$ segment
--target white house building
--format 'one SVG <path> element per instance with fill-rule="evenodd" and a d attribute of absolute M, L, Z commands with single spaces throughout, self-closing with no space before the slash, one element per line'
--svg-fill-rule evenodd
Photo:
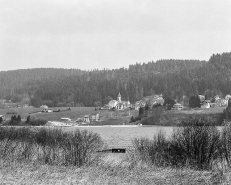
<path fill-rule="evenodd" d="M 142 100 L 138 100 L 140 101 L 135 102 L 135 110 L 139 110 L 140 107 L 145 107 L 146 103 L 146 101 Z"/>
<path fill-rule="evenodd" d="M 171 110 L 182 110 L 183 109 L 183 105 L 179 103 L 175 103 L 177 104 L 174 104 Z"/>

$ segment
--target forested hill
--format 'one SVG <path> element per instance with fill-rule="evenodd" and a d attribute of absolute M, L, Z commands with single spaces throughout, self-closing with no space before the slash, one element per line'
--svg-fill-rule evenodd
<path fill-rule="evenodd" d="M 129 68 L 123 68 L 111 70 L 101 70 L 85 71 L 69 69 L 33 69 L 9 71 L 5 72 L 0 72 L 0 97 L 6 99 L 10 99 L 15 102 L 18 101 L 30 101 L 31 105 L 38 106 L 44 103 L 49 104 L 49 106 L 94 106 L 95 102 L 107 103 L 111 98 L 115 99 L 120 91 L 123 100 L 130 100 L 132 103 L 140 99 L 144 96 L 161 93 L 166 97 L 173 98 L 180 102 L 185 98 L 195 94 L 207 94 L 208 97 L 218 94 L 223 95 L 231 93 L 231 53 L 224 53 L 222 54 L 212 55 L 208 62 L 196 60 L 162 60 L 141 64 L 130 65 Z"/>
<path fill-rule="evenodd" d="M 70 75 L 81 75 L 85 72 L 83 71 L 78 69 L 74 69 L 48 68 L 36 68 L 32 69 L 23 69 L 7 71 L 0 71 L 0 98 L 10 94 L 14 94 L 14 89 L 17 89 L 24 86 L 25 82 L 39 81 L 45 79 L 53 77 L 55 78 L 64 77 Z"/>

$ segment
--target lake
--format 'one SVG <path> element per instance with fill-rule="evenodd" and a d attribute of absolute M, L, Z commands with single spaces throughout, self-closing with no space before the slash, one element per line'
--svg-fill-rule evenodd
<path fill-rule="evenodd" d="M 132 145 L 131 140 L 136 137 L 139 138 L 143 137 L 147 138 L 152 139 L 154 135 L 158 133 L 161 130 L 166 133 L 167 137 L 168 136 L 173 132 L 173 127 L 153 126 L 130 127 L 102 126 L 96 127 L 98 126 L 87 126 L 85 127 L 68 127 L 64 128 L 65 130 L 70 131 L 74 129 L 86 130 L 94 132 L 100 134 L 101 137 L 108 146 L 109 147 L 128 147 Z"/>

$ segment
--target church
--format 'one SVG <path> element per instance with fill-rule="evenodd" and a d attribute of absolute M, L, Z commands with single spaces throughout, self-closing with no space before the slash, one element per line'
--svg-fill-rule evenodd
<path fill-rule="evenodd" d="M 120 92 L 117 97 L 117 100 L 111 100 L 108 104 L 110 108 L 110 109 L 114 108 L 118 110 L 123 110 L 127 108 L 130 108 L 131 105 L 129 101 L 122 101 L 121 98 Z"/>

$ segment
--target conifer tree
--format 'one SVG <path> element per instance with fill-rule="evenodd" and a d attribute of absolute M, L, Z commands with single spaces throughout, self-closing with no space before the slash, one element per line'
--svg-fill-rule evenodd
<path fill-rule="evenodd" d="M 21 117 L 22 116 L 18 115 L 16 120 L 17 122 L 21 122 Z"/>
<path fill-rule="evenodd" d="M 31 115 L 27 116 L 26 123 L 29 123 L 30 121 L 30 116 Z"/>

